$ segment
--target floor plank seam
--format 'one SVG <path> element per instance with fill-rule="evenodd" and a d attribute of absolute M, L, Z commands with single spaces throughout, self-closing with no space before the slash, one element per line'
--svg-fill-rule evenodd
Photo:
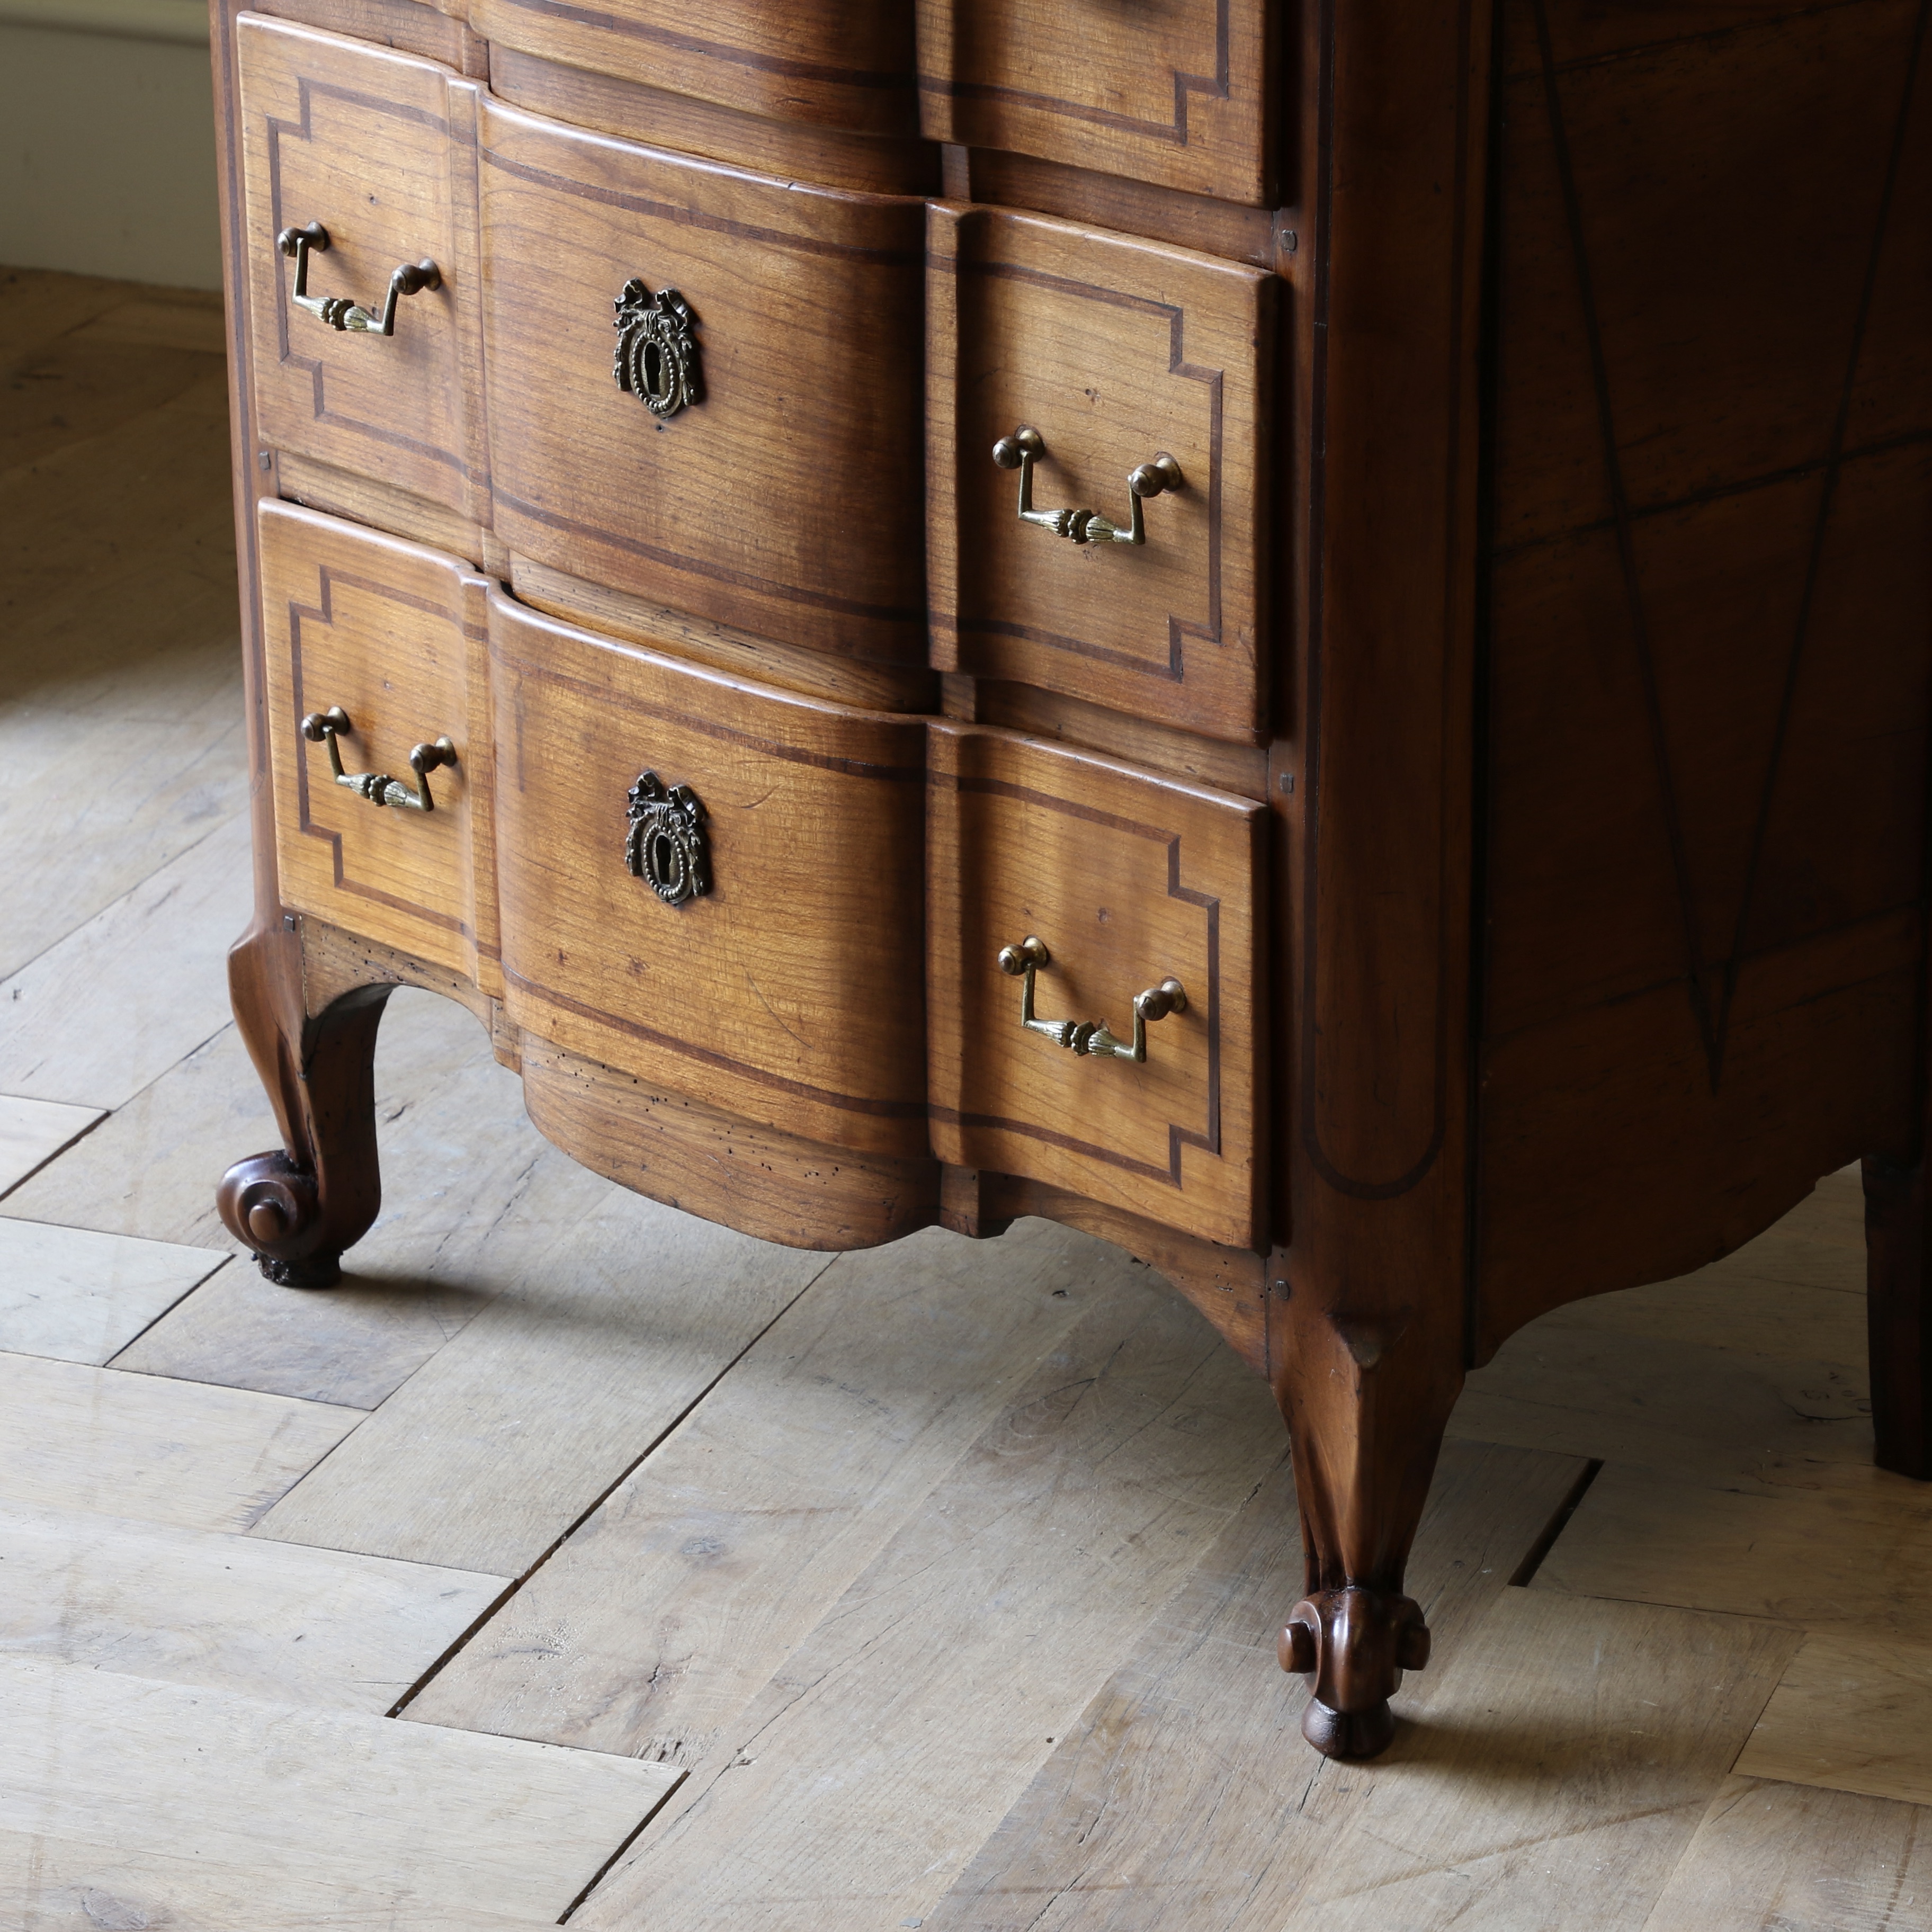
<path fill-rule="evenodd" d="M 196 840 L 170 856 L 119 894 L 67 930 L 50 940 L 39 951 L 16 963 L 0 982 L 0 992 L 52 952 L 125 904 L 161 873 L 202 848 L 211 839 L 250 815 L 247 808 L 219 820 Z"/>
<path fill-rule="evenodd" d="M 555 1922 L 560 1925 L 567 1924 L 574 1913 L 590 1898 L 593 1892 L 677 1792 L 690 1774 L 688 1771 L 680 1768 L 679 1775 L 598 1868 Z"/>
<path fill-rule="evenodd" d="M 113 1118 L 115 1110 L 103 1110 L 98 1119 L 84 1127 L 71 1138 L 10 1183 L 0 1189 L 0 1204 L 5 1200 L 83 1142 L 105 1123 Z"/>
<path fill-rule="evenodd" d="M 1526 1588 L 1543 1564 L 1605 1465 L 1602 1458 L 1588 1460 L 1571 1488 L 1508 1580 L 1508 1587 Z"/>
<path fill-rule="evenodd" d="M 810 1280 L 748 1340 L 648 1443 L 509 1585 L 491 1612 L 505 1606 L 603 1506 L 614 1492 L 662 1447 L 791 1309 L 797 1306 L 839 1259 L 835 1254 Z M 446 1650 L 386 1714 L 398 1718 L 430 1685 L 489 1618 L 482 1618 Z"/>

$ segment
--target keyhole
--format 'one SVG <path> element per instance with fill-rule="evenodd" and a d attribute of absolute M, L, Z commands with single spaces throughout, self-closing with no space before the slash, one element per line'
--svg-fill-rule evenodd
<path fill-rule="evenodd" d="M 665 368 L 663 350 L 657 343 L 647 341 L 643 348 L 642 364 L 646 389 L 648 394 L 662 399 L 666 393 L 664 384 Z"/>
<path fill-rule="evenodd" d="M 650 845 L 650 867 L 655 882 L 664 890 L 674 890 L 679 881 L 680 868 L 676 844 L 667 833 L 660 831 L 653 835 Z"/>

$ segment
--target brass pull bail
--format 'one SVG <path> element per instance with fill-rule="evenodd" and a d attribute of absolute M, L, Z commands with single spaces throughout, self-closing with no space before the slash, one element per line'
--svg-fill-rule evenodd
<path fill-rule="evenodd" d="M 380 316 L 344 298 L 310 296 L 306 290 L 310 254 L 326 252 L 331 244 L 328 231 L 319 223 L 284 229 L 275 238 L 278 249 L 296 262 L 292 300 L 338 332 L 371 332 L 392 338 L 398 298 L 442 286 L 440 272 L 433 260 L 400 265 L 392 272 Z"/>
<path fill-rule="evenodd" d="M 306 741 L 326 743 L 334 781 L 378 807 L 392 807 L 429 813 L 435 809 L 427 777 L 430 770 L 458 764 L 456 750 L 448 736 L 416 746 L 409 754 L 409 764 L 416 780 L 416 789 L 384 772 L 352 773 L 345 771 L 338 746 L 339 737 L 352 734 L 353 727 L 346 712 L 338 705 L 322 712 L 309 714 L 302 719 L 300 729 Z"/>
<path fill-rule="evenodd" d="M 1145 542 L 1143 500 L 1183 488 L 1184 479 L 1177 460 L 1163 452 L 1128 472 L 1130 520 L 1125 530 L 1097 512 L 1084 509 L 1040 510 L 1033 507 L 1033 466 L 1046 453 L 1045 442 L 1038 430 L 1023 424 L 993 446 L 994 464 L 1004 470 L 1019 470 L 1018 517 L 1077 544 L 1114 543 L 1141 545 Z"/>
<path fill-rule="evenodd" d="M 1043 1034 L 1059 1046 L 1078 1054 L 1112 1057 L 1141 1065 L 1147 1060 L 1146 1031 L 1148 1024 L 1187 1009 L 1187 999 L 1181 982 L 1170 976 L 1138 994 L 1133 1002 L 1134 1020 L 1131 1042 L 1124 1042 L 1112 1034 L 1104 1022 L 1042 1020 L 1035 1014 L 1035 976 L 1037 970 L 1051 965 L 1051 953 L 1037 936 L 1029 935 L 1018 944 L 1003 947 L 997 958 L 1000 971 L 1010 976 L 1023 976 L 1021 1021 L 1024 1028 Z"/>

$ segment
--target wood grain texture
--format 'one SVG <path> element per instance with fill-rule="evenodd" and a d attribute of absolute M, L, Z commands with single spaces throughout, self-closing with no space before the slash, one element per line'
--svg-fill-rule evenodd
<path fill-rule="evenodd" d="M 698 1768 L 715 1759 L 744 1709 L 1006 1407 L 1072 1324 L 1124 1291 L 1139 1297 L 1138 1270 L 1091 1238 L 1034 1220 L 987 1250 L 935 1231 L 885 1253 L 840 1258 L 754 1346 L 688 1420 L 639 1467 L 407 1708 L 410 1719 L 528 1736 Z"/>
<path fill-rule="evenodd" d="M 94 337 L 7 360 L 0 410 L 16 460 L 0 464 L 0 572 L 8 586 L 7 621 L 0 628 L 0 812 L 4 812 L 10 896 L 0 932 L 0 976 L 14 974 L 246 807 L 243 728 L 236 669 L 232 520 L 226 496 L 227 410 L 221 362 L 203 352 Z M 112 772 L 112 784 L 73 784 L 74 773 Z"/>
<path fill-rule="evenodd" d="M 1921 1002 L 1928 668 L 1932 374 L 1921 351 L 1932 284 L 1922 229 L 1932 196 L 1932 124 L 1922 78 L 1923 8 L 1888 0 L 1816 14 L 1745 9 L 1718 32 L 1695 4 L 1644 20 L 1534 0 L 1504 11 L 1496 216 L 1496 487 L 1491 652 L 1480 1357 L 1552 1296 L 1682 1271 L 1765 1226 L 1819 1173 L 1862 1154 L 1910 1164 L 1918 1139 L 1901 1048 Z M 1775 295 L 1777 238 L 1792 223 L 1820 237 L 1802 288 Z M 1576 1161 L 1581 1138 L 1624 1180 L 1616 1210 L 1586 1208 Z M 1640 1093 L 1641 1130 L 1616 1126 Z"/>
<path fill-rule="evenodd" d="M 1280 261 L 1282 224 L 1288 210 L 1246 206 L 1214 196 L 1162 187 L 1152 182 L 1018 153 L 976 148 L 950 150 L 964 161 L 964 180 L 947 184 L 946 198 L 1026 209 L 1060 218 L 1084 226 L 1111 230 L 1274 270 Z"/>
<path fill-rule="evenodd" d="M 1036 155 L 1258 206 L 1271 200 L 1278 178 L 1279 97 L 1270 94 L 1278 28 L 1262 0 L 1192 0 L 1142 15 L 1087 4 L 1059 10 L 1028 0 L 965 4 L 960 0 L 921 0 L 917 10 L 920 101 L 923 132 L 932 140 Z"/>
<path fill-rule="evenodd" d="M 1266 1040 L 1257 1004 L 1256 898 L 1264 813 L 1247 800 L 1152 778 L 1113 761 L 985 728 L 931 725 L 927 877 L 932 1146 L 958 1166 L 1034 1178 L 1229 1246 L 1252 1246 L 1262 1231 L 1262 1151 L 1256 1086 Z M 1021 981 L 999 970 L 998 952 L 1031 934 L 1046 942 L 1052 963 L 1036 977 L 1040 1017 L 1103 1021 L 1125 1040 L 1136 994 L 1172 975 L 1187 989 L 1188 1009 L 1149 1026 L 1145 1064 L 1073 1054 L 1020 1025 Z"/>
<path fill-rule="evenodd" d="M 437 549 L 475 565 L 481 565 L 484 551 L 482 528 L 440 502 L 287 450 L 270 453 L 278 494 L 286 500 Z"/>
<path fill-rule="evenodd" d="M 493 991 L 500 986 L 492 795 L 494 760 L 486 650 L 485 580 L 445 556 L 286 505 L 265 503 L 260 512 L 262 613 L 268 650 L 268 734 L 275 787 L 279 875 L 284 903 L 461 969 Z M 396 774 L 409 784 L 411 747 L 447 735 L 457 746 L 457 764 L 428 772 L 434 812 L 382 808 L 333 782 L 328 746 L 304 737 L 302 718 L 340 706 L 352 722 L 339 747 L 347 771 Z"/>
<path fill-rule="evenodd" d="M 494 43 L 756 115 L 878 135 L 905 136 L 915 132 L 917 112 L 913 82 L 913 30 L 908 10 L 878 0 L 827 8 L 776 11 L 752 0 L 703 0 L 680 6 L 669 0 L 626 0 L 590 16 L 538 0 L 470 0 L 466 11 L 476 31 Z"/>
<path fill-rule="evenodd" d="M 1263 717 L 1274 650 L 1267 536 L 1275 282 L 1271 276 L 1213 257 L 1004 210 L 933 204 L 928 220 L 927 537 L 934 660 L 942 668 L 1043 686 L 1226 738 L 1254 742 Z M 1046 451 L 1034 472 L 1036 508 L 1086 508 L 1124 520 L 1129 472 L 1166 452 L 1179 462 L 1183 487 L 1146 502 L 1144 545 L 1072 543 L 1017 518 L 1018 474 L 994 464 L 993 446 L 1024 424 L 1038 430 Z"/>
<path fill-rule="evenodd" d="M 972 698 L 969 711 L 946 712 L 970 722 L 1000 725 L 1025 734 L 1084 747 L 1139 764 L 1155 772 L 1264 801 L 1268 787 L 1266 752 L 1260 747 L 1232 743 L 1166 724 L 1157 718 L 1124 713 L 1084 700 L 1022 683 L 987 679 L 962 678 L 950 681 L 965 686 Z"/>
<path fill-rule="evenodd" d="M 1706 1042 L 1680 980 L 1487 1044 L 1477 1360 L 1486 1360 L 1503 1336 L 1558 1300 L 1684 1273 L 1747 1242 L 1804 1197 L 1820 1177 L 1869 1150 L 1911 1144 L 1916 1078 L 1898 1042 L 1910 1036 L 1920 997 L 1922 922 L 1904 911 L 1752 958 L 1737 970 L 1728 1017 L 1723 1076 L 1714 1090 Z M 1592 1172 L 1616 1174 L 1624 1192 L 1596 1192 L 1575 1184 L 1584 1145 Z"/>
<path fill-rule="evenodd" d="M 928 1159 L 861 1154 L 770 1129 L 546 1043 L 530 1034 L 514 1033 L 514 1064 L 522 1074 L 525 1106 L 536 1127 L 574 1159 L 608 1178 L 676 1208 L 790 1247 L 824 1250 L 864 1248 L 899 1239 L 936 1219 L 939 1195 L 939 1164 Z"/>
<path fill-rule="evenodd" d="M 620 590 L 560 572 L 512 553 L 508 581 L 516 598 L 540 611 L 620 640 L 646 646 L 712 668 L 837 703 L 872 710 L 921 712 L 935 710 L 938 680 L 922 666 L 890 667 L 762 636 L 651 602 Z"/>
<path fill-rule="evenodd" d="M 1708 1803 L 1796 1644 L 1792 1634 L 1761 1625 L 1628 1604 L 1558 1601 L 1532 1591 L 1504 1590 L 1462 1654 L 1462 1668 L 1436 1688 L 1397 1772 L 1380 1776 L 1311 1880 L 1271 1922 L 1294 1932 L 1400 1924 L 1425 1932 L 1465 1923 L 1473 1903 L 1501 1932 L 1583 1932 L 1606 1921 L 1640 1924 L 1698 1827 Z M 1666 1730 L 1657 1714 L 1666 1708 L 1682 1714 Z"/>
<path fill-rule="evenodd" d="M 1922 1809 L 1846 1794 L 1735 1777 L 1724 1780 L 1643 1927 L 1642 1932 L 1764 1932 L 1771 1927 L 1798 1932 L 1905 1932 L 1925 1923 L 1928 1888 L 1932 1883 Z"/>
<path fill-rule="evenodd" d="M 789 1927 L 897 1922 L 928 1912 L 1112 1669 L 1114 1660 L 1280 1457 L 1279 1426 L 1260 1387 L 1187 1308 L 1145 1278 L 1104 1300 L 1054 1349 L 918 1513 L 887 1544 L 725 1734 L 727 1749 L 638 1841 L 572 1922 L 595 1928 L 628 1924 L 646 1910 L 688 1926 Z M 846 1769 L 830 1785 L 822 1772 L 834 1757 Z"/>
<path fill-rule="evenodd" d="M 103 1117 L 103 1109 L 0 1094 L 0 1195 L 10 1192 L 84 1134 Z"/>
<path fill-rule="evenodd" d="M 115 1853 L 194 1858 L 217 1870 L 248 1870 L 260 1892 L 322 1910 L 332 1886 L 385 1895 L 392 1912 L 408 1913 L 418 1898 L 432 1911 L 460 1908 L 530 1916 L 560 1914 L 676 1781 L 676 1772 L 633 1760 L 389 1722 L 363 1713 L 320 1710 L 57 1664 L 0 1658 L 0 1683 L 11 1746 L 0 1772 L 0 1821 L 16 1858 L 0 1884 L 15 1893 L 34 1881 L 29 1847 L 38 1840 L 112 1846 Z"/>
<path fill-rule="evenodd" d="M 872 193 L 919 195 L 938 190 L 939 158 L 931 143 L 902 136 L 856 134 L 816 121 L 774 118 L 675 89 L 656 72 L 643 79 L 623 77 L 623 64 L 608 58 L 613 40 L 599 38 L 598 70 L 531 53 L 501 40 L 491 48 L 490 84 L 492 94 L 514 106 L 580 127 L 769 174 L 807 180 L 824 187 Z M 514 0 L 501 0 L 505 10 L 535 11 Z"/>
<path fill-rule="evenodd" d="M 352 1885 L 326 1879 L 310 1885 L 280 1881 L 266 1893 L 260 1864 L 212 1864 L 205 1858 L 54 1839 L 40 1833 L 0 1832 L 0 1868 L 10 1874 L 0 1892 L 0 1905 L 34 1932 L 99 1932 L 104 1920 L 164 1924 L 164 1914 L 200 1932 L 312 1932 L 319 1924 L 377 1929 L 394 1917 L 388 1886 Z M 555 1914 L 514 1916 L 480 1909 L 465 1902 L 447 1908 L 436 1900 L 418 1900 L 410 1906 L 412 1932 L 532 1932 L 555 1924 Z"/>
<path fill-rule="evenodd" d="M 220 1252 L 0 1216 L 0 1348 L 20 1354 L 103 1365 L 228 1258 Z"/>
<path fill-rule="evenodd" d="M 699 1085 L 706 1103 L 821 1142 L 899 1156 L 925 1152 L 922 930 L 916 916 L 922 866 L 924 728 L 920 722 L 857 712 L 599 639 L 544 618 L 496 594 L 489 605 L 506 1013 L 513 1023 L 580 1054 L 682 1090 Z M 626 794 L 647 769 L 666 787 L 689 785 L 704 810 L 710 890 L 672 906 L 626 868 Z"/>
<path fill-rule="evenodd" d="M 821 1257 L 778 1250 L 614 1191 L 597 1178 L 558 1163 L 572 1186 L 574 1216 L 546 1229 L 542 1247 L 523 1246 L 517 1277 L 379 1408 L 352 1438 L 259 1522 L 256 1532 L 269 1538 L 514 1575 L 526 1570 L 656 1443 L 826 1265 Z"/>
<path fill-rule="evenodd" d="M 117 1108 L 224 1028 L 230 1018 L 223 961 L 229 940 L 248 916 L 250 825 L 246 813 L 237 813 L 0 984 L 0 1087 L 16 1096 Z"/>
<path fill-rule="evenodd" d="M 1894 1640 L 1932 1641 L 1927 1610 L 1926 1526 L 1932 1508 L 1922 1489 L 1884 1472 L 1815 1463 L 1770 1493 L 1744 1493 L 1611 1464 L 1599 1477 L 1534 1580 L 1536 1588 L 1671 1604 Z"/>
<path fill-rule="evenodd" d="M 764 636 L 883 662 L 918 664 L 925 658 L 920 503 L 923 207 L 917 200 L 848 194 L 609 139 L 490 104 L 482 121 L 483 257 L 496 534 L 516 552 L 551 567 Z M 660 422 L 613 381 L 613 305 L 629 278 L 680 290 L 695 313 L 704 399 Z"/>
<path fill-rule="evenodd" d="M 352 1411 L 249 1392 L 123 1374 L 116 1370 L 4 1353 L 0 1360 L 0 1497 L 32 1507 L 97 1512 L 203 1529 L 239 1530 L 248 1526 L 341 1441 L 362 1417 Z"/>
<path fill-rule="evenodd" d="M 473 521 L 488 519 L 488 481 L 480 402 L 480 314 L 474 235 L 475 179 L 456 162 L 474 142 L 474 87 L 436 63 L 305 28 L 250 16 L 235 28 L 241 77 L 238 107 L 246 177 L 238 236 L 247 251 L 254 403 L 263 440 L 442 503 Z M 291 302 L 296 266 L 274 245 L 282 230 L 315 221 L 328 230 L 329 249 L 310 256 L 309 294 L 344 297 L 378 314 L 394 268 L 429 259 L 438 266 L 442 285 L 400 301 L 393 334 L 336 332 Z"/>
<path fill-rule="evenodd" d="M 1383 1778 L 1399 1781 L 1434 1696 L 1465 1669 L 1472 1634 L 1577 1476 L 1576 1460 L 1466 1443 L 1446 1450 L 1408 1574 L 1436 1639 L 1430 1670 L 1406 1681 L 1400 1707 L 1406 1721 L 1388 1772 L 1318 1761 L 1284 1789 L 1284 1769 L 1302 1750 L 1294 1731 L 1304 1695 L 1294 1683 L 1264 1690 L 1281 1618 L 1304 1586 L 1300 1551 L 1280 1528 L 1294 1514 L 1294 1482 L 1286 1461 L 1274 1470 L 1144 1630 L 926 1922 L 930 1932 L 1003 1932 L 1036 1924 L 1054 1932 L 1154 1932 L 1156 1928 L 1270 1922 L 1323 1870 L 1327 1851 Z"/>
<path fill-rule="evenodd" d="M 310 1708 L 384 1713 L 491 1604 L 504 1588 L 505 1579 L 76 1512 L 0 1504 L 6 1550 L 4 1598 L 0 1598 L 0 1654 L 268 1698 Z"/>
<path fill-rule="evenodd" d="M 1736 1766 L 1738 1774 L 1820 1786 L 1924 1805 L 1932 1800 L 1932 1767 L 1927 1765 L 1924 1742 L 1932 1724 L 1932 1640 L 1900 1641 L 1852 1628 L 1812 1632 L 1786 1669 Z"/>

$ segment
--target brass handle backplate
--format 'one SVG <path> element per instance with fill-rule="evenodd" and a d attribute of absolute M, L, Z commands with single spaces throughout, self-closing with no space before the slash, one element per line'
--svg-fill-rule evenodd
<path fill-rule="evenodd" d="M 435 809 L 428 780 L 428 772 L 440 766 L 455 766 L 458 760 L 453 743 L 446 736 L 412 748 L 409 763 L 417 782 L 415 789 L 384 772 L 352 773 L 344 771 L 338 743 L 339 737 L 352 734 L 351 719 L 339 705 L 322 712 L 309 714 L 302 720 L 301 730 L 306 740 L 326 743 L 335 782 L 375 805 L 429 813 Z"/>
<path fill-rule="evenodd" d="M 993 461 L 1002 470 L 1019 470 L 1018 517 L 1077 544 L 1115 543 L 1141 545 L 1144 543 L 1144 500 L 1182 488 L 1184 478 L 1174 457 L 1164 452 L 1136 466 L 1127 476 L 1130 513 L 1129 524 L 1124 529 L 1097 512 L 1084 509 L 1041 510 L 1033 507 L 1032 491 L 1034 466 L 1046 453 L 1045 441 L 1037 430 L 1024 424 L 994 445 Z"/>
<path fill-rule="evenodd" d="M 1021 1024 L 1076 1054 L 1115 1058 L 1142 1064 L 1147 1060 L 1146 1031 L 1148 1024 L 1186 1009 L 1187 1000 L 1182 982 L 1170 976 L 1137 994 L 1133 1004 L 1134 1018 L 1131 1042 L 1122 1042 L 1102 1022 L 1042 1020 L 1035 1013 L 1035 977 L 1037 970 L 1051 965 L 1051 954 L 1039 938 L 1029 935 L 1018 944 L 1003 947 L 997 960 L 1001 971 L 1010 976 L 1023 976 Z"/>
<path fill-rule="evenodd" d="M 400 265 L 392 272 L 380 316 L 344 298 L 310 296 L 306 290 L 310 254 L 326 252 L 331 244 L 328 231 L 319 222 L 283 230 L 276 238 L 280 253 L 293 258 L 296 265 L 292 300 L 338 332 L 370 332 L 392 337 L 398 298 L 440 288 L 442 282 L 437 265 L 432 260 Z"/>

